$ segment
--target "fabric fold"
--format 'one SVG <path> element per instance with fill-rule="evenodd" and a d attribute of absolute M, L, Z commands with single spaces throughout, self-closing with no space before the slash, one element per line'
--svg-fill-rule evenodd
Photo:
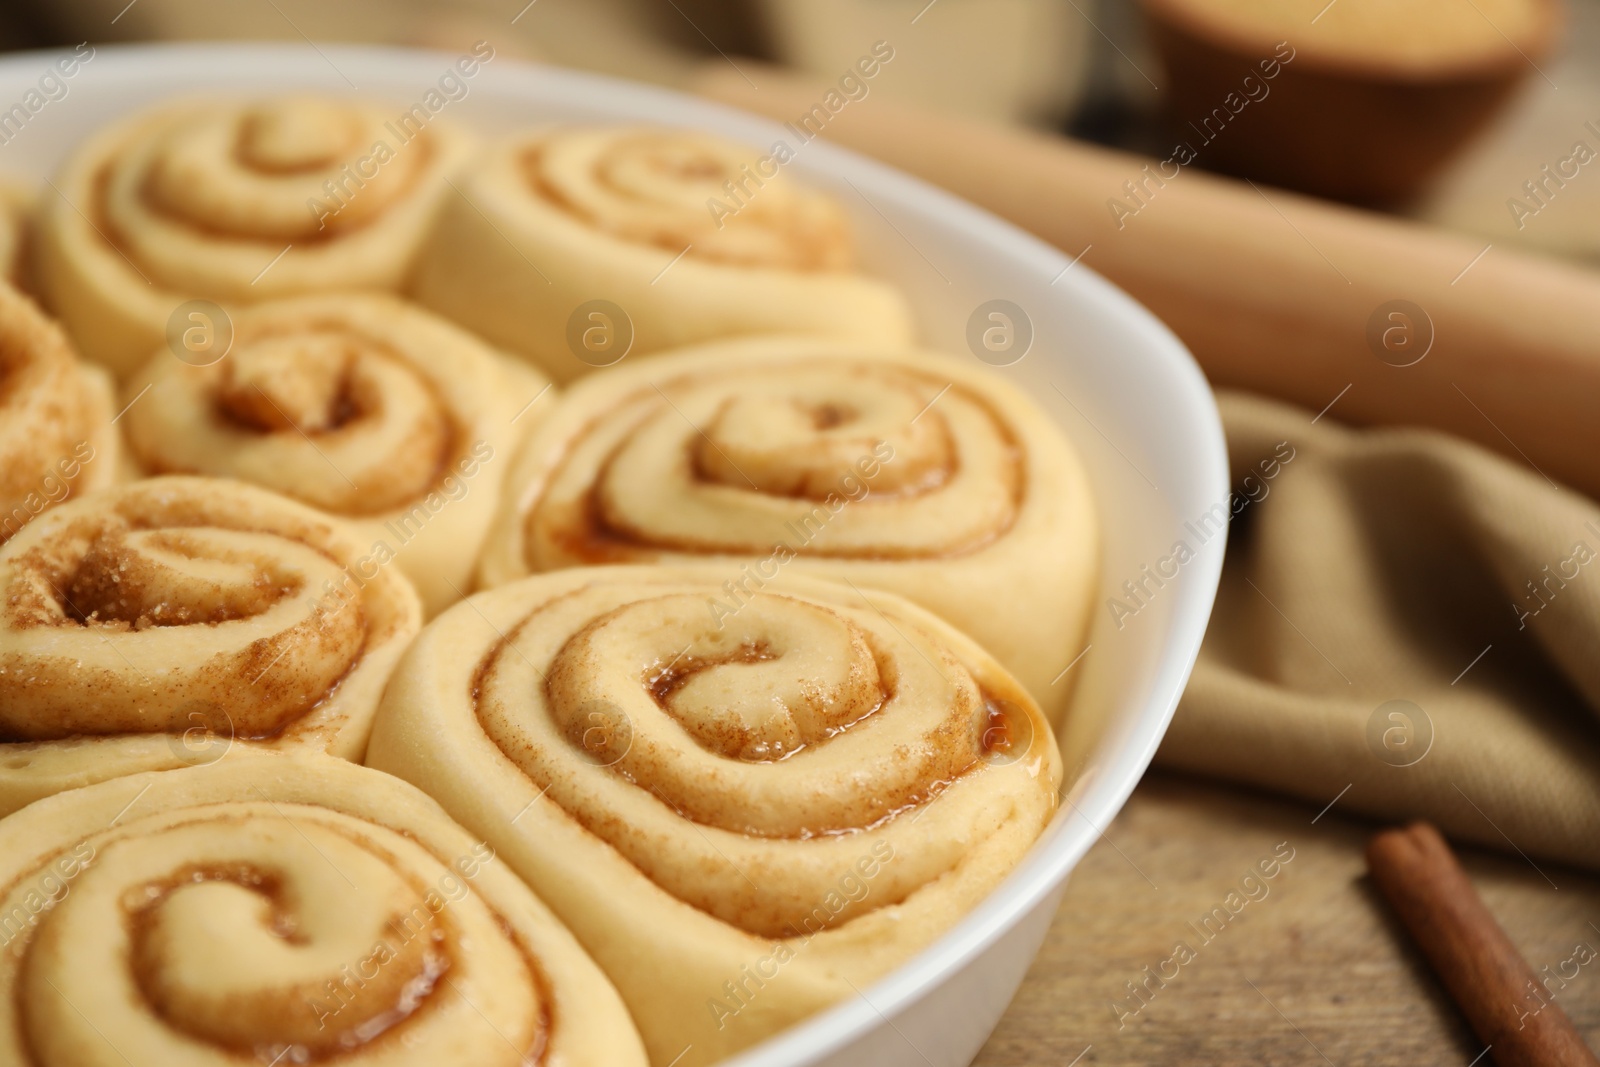
<path fill-rule="evenodd" d="M 1320 807 L 1338 798 L 1337 809 L 1383 819 L 1430 818 L 1456 839 L 1540 859 L 1600 869 L 1600 507 L 1537 471 L 1440 433 L 1408 429 L 1351 430 L 1293 407 L 1243 394 L 1219 394 L 1236 486 L 1254 501 L 1234 519 L 1218 602 L 1193 677 L 1157 759 L 1161 766 L 1220 777 L 1297 796 Z M 1250 473 L 1288 442 L 1294 457 L 1270 483 Z"/>

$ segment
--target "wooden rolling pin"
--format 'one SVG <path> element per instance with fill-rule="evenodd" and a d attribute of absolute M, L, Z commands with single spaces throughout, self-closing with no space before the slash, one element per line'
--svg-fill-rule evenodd
<path fill-rule="evenodd" d="M 1093 267 L 1147 305 L 1183 339 L 1215 385 L 1251 389 L 1354 423 L 1430 426 L 1470 438 L 1594 496 L 1600 491 L 1600 272 L 1521 253 L 1420 225 L 1200 172 L 1193 165 L 1158 169 L 1157 161 L 1039 134 L 947 117 L 870 94 L 829 118 L 823 136 L 951 190 L 1038 235 Z M 756 88 L 720 60 L 697 73 L 691 87 L 704 96 L 785 122 L 795 122 L 821 102 L 832 85 L 739 61 Z M 1408 301 L 1426 314 L 1380 311 L 1392 301 Z M 1403 367 L 1427 345 L 1430 320 L 1432 342 L 1421 361 Z"/>

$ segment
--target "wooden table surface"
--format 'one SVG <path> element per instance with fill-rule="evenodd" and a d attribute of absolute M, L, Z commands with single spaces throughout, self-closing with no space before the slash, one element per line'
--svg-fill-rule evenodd
<path fill-rule="evenodd" d="M 1341 817 L 1337 805 L 1313 823 L 1316 810 L 1256 793 L 1152 773 L 1075 871 L 1042 952 L 1014 1001 L 976 1062 L 980 1067 L 1227 1064 L 1468 1065 L 1485 1050 L 1378 898 L 1365 871 L 1363 848 L 1375 825 Z M 1600 951 L 1600 878 L 1508 855 L 1462 850 L 1460 858 L 1485 900 L 1535 970 L 1576 972 L 1557 998 L 1592 1048 L 1600 1048 L 1600 958 L 1581 965 L 1570 962 L 1579 943 Z M 1240 882 L 1275 851 L 1293 856 L 1271 879 Z M 1239 912 L 1226 922 L 1196 933 L 1202 918 L 1227 902 Z M 1170 961 L 1180 940 L 1193 951 L 1189 962 Z M 1128 981 L 1152 991 L 1144 1004 L 1129 994 Z"/>

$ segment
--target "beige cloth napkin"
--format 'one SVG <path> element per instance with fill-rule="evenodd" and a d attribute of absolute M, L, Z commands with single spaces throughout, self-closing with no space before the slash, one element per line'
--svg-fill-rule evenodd
<path fill-rule="evenodd" d="M 1521 854 L 1557 883 L 1548 860 L 1600 869 L 1600 506 L 1520 464 L 1437 432 L 1393 429 L 1351 430 L 1297 408 L 1241 394 L 1220 394 L 1236 494 L 1245 501 L 1232 523 L 1220 595 L 1193 677 L 1157 758 L 1158 765 L 1216 776 L 1301 797 L 1315 806 L 1393 820 L 1427 817 L 1455 839 Z"/>

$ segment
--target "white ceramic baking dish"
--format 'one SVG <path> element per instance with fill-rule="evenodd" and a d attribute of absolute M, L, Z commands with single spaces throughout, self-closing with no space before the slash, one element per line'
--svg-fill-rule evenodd
<path fill-rule="evenodd" d="M 1022 308 L 1033 325 L 1032 348 L 1017 363 L 994 369 L 1018 382 L 1055 416 L 1083 454 L 1100 504 L 1104 546 L 1102 582 L 1088 649 L 1061 648 L 1062 685 L 1076 684 L 1076 702 L 1060 740 L 1075 782 L 1050 830 L 994 894 L 924 953 L 854 998 L 729 1061 L 741 1067 L 888 1065 L 959 1067 L 969 1064 L 1000 1017 L 1043 940 L 1071 869 L 1111 821 L 1152 759 L 1197 655 L 1218 582 L 1226 531 L 1203 540 L 1197 520 L 1228 497 L 1229 480 L 1222 431 L 1208 386 L 1183 345 L 1152 315 L 1085 265 L 959 199 L 852 153 L 813 140 L 791 164 L 811 182 L 833 189 L 856 219 L 869 269 L 895 280 L 912 296 L 924 342 L 952 352 L 967 352 L 968 320 L 981 303 L 1002 298 Z M 357 92 L 404 107 L 421 100 L 457 57 L 448 53 L 287 44 L 103 47 L 13 133 L 0 146 L 0 173 L 42 181 L 78 140 L 105 123 L 159 99 L 183 93 Z M 467 82 L 468 95 L 447 105 L 448 118 L 490 133 L 551 121 L 662 123 L 706 128 L 768 150 L 778 139 L 798 148 L 794 131 L 709 103 L 656 88 L 496 58 Z M 0 109 L 26 103 L 57 56 L 40 51 L 0 59 Z M 1196 555 L 1158 587 L 1144 573 L 1185 541 Z M 1115 596 L 1138 611 L 1115 619 L 1106 602 Z M 1123 582 L 1142 582 L 1151 595 L 1129 600 Z M 846 106 L 873 107 L 871 97 Z"/>

